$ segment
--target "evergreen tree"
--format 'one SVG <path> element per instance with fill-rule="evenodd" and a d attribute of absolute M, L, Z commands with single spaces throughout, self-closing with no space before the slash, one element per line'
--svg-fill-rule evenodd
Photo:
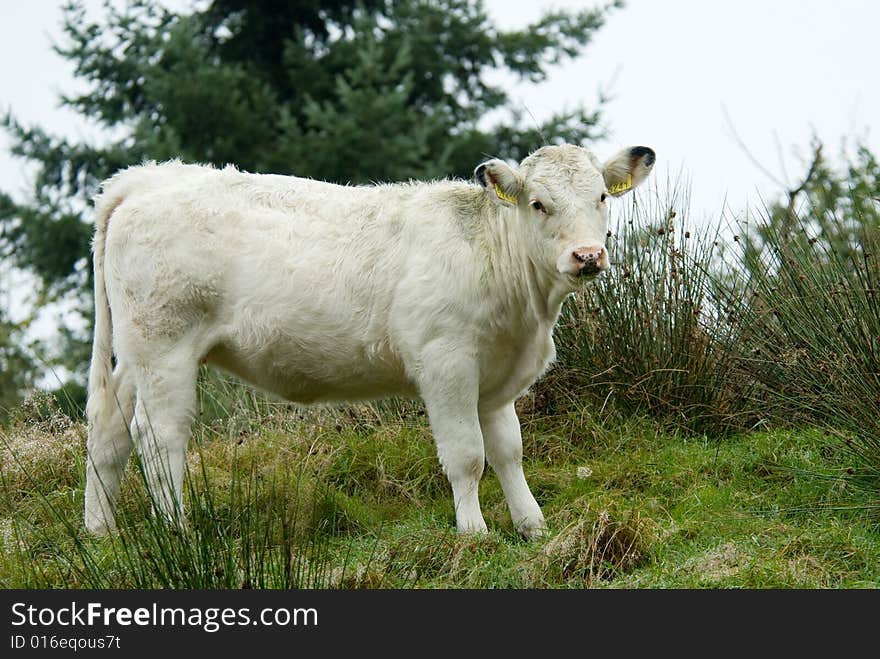
<path fill-rule="evenodd" d="M 31 356 L 22 345 L 23 324 L 14 323 L 6 317 L 4 310 L 0 308 L 0 422 L 6 418 L 10 409 L 15 405 L 28 388 L 33 385 L 35 369 Z"/>
<path fill-rule="evenodd" d="M 597 112 L 579 108 L 550 118 L 542 127 L 523 120 L 504 89 L 489 82 L 489 74 L 505 70 L 533 83 L 545 80 L 552 66 L 580 54 L 615 3 L 601 8 L 572 12 L 552 12 L 520 30 L 502 31 L 488 17 L 481 0 L 270 0 L 218 0 L 188 13 L 172 13 L 156 0 L 130 0 L 122 11 L 106 2 L 103 16 L 93 21 L 80 2 L 70 2 L 63 10 L 64 41 L 55 51 L 75 65 L 75 75 L 89 85 L 85 93 L 63 97 L 62 102 L 114 136 L 108 143 L 92 144 L 57 137 L 8 113 L 1 121 L 13 141 L 12 153 L 37 165 L 31 198 L 20 204 L 0 191 L 0 253 L 40 281 L 42 302 L 75 296 L 85 318 L 90 315 L 92 209 L 90 203 L 100 181 L 118 169 L 149 159 L 234 164 L 247 171 L 300 175 L 344 183 L 467 175 L 485 155 L 519 159 L 541 144 L 541 134 L 554 141 L 582 142 L 597 136 Z M 65 350 L 68 367 L 83 373 L 85 336 L 77 337 Z"/>

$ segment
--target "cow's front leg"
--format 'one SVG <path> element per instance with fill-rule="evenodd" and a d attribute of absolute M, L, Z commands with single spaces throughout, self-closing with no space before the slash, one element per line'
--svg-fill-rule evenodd
<path fill-rule="evenodd" d="M 487 528 L 481 512 L 478 495 L 479 482 L 484 469 L 485 459 L 482 434 L 477 409 L 479 383 L 476 362 L 469 357 L 457 357 L 446 350 L 435 350 L 425 356 L 419 379 L 419 390 L 425 402 L 440 462 L 452 486 L 458 532 L 484 533 Z"/>
<path fill-rule="evenodd" d="M 542 534 L 546 526 L 544 517 L 526 481 L 522 467 L 522 442 L 520 425 L 513 403 L 499 409 L 489 411 L 480 410 L 480 420 L 488 462 L 496 473 L 508 503 L 514 525 L 518 531 L 527 537 L 532 538 Z"/>

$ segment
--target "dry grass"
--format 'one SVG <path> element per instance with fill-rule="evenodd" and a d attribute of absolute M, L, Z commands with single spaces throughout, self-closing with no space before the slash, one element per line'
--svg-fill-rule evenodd
<path fill-rule="evenodd" d="M 539 587 L 554 583 L 563 583 L 573 587 L 590 587 L 630 572 L 645 564 L 656 535 L 650 522 L 644 520 L 639 512 L 632 512 L 618 518 L 607 510 L 593 510 L 587 503 L 582 512 L 564 527 L 544 546 L 530 567 L 528 580 L 531 586 Z"/>
<path fill-rule="evenodd" d="M 84 458 L 86 433 L 84 424 L 73 420 L 62 412 L 53 398 L 44 392 L 34 392 L 15 412 L 6 428 L 0 430 L 0 477 L 7 494 L 5 501 L 10 501 L 36 491 L 44 494 L 62 487 L 72 488 L 77 486 Z"/>

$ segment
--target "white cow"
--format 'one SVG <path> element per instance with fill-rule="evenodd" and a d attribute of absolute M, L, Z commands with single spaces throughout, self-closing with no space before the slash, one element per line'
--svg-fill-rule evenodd
<path fill-rule="evenodd" d="M 647 178 L 656 157 L 649 147 L 626 148 L 603 165 L 584 147 L 543 146 L 516 167 L 494 158 L 475 169 L 476 185 L 461 181 L 346 187 L 313 180 L 170 162 L 127 168 L 106 181 L 96 201 L 97 218 L 94 242 L 95 324 L 87 412 L 89 424 L 85 524 L 95 534 L 113 529 L 120 481 L 133 446 L 142 458 L 148 486 L 160 511 L 172 517 L 180 512 L 183 475 L 200 363 L 208 362 L 294 402 L 347 401 L 395 396 L 420 396 L 425 402 L 440 462 L 452 486 L 458 531 L 481 532 L 487 530 L 477 498 L 486 459 L 498 475 L 517 530 L 528 536 L 539 535 L 546 524 L 522 471 L 522 441 L 514 401 L 543 374 L 555 355 L 552 331 L 566 296 L 608 267 L 606 196 L 623 194 Z"/>

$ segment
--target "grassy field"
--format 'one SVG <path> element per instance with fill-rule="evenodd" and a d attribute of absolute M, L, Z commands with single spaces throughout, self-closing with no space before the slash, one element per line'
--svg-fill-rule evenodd
<path fill-rule="evenodd" d="M 720 439 L 665 431 L 650 420 L 600 418 L 593 409 L 573 407 L 560 416 L 524 415 L 526 474 L 551 526 L 545 538 L 527 543 L 515 535 L 498 482 L 488 469 L 481 484 L 481 498 L 490 533 L 482 538 L 455 535 L 451 493 L 441 472 L 422 409 L 402 402 L 383 409 L 305 410 L 250 398 L 242 389 L 240 407 L 218 415 L 208 405 L 194 432 L 187 488 L 188 528 L 180 532 L 150 513 L 137 468 L 130 468 L 123 490 L 120 532 L 111 538 L 90 538 L 81 529 L 85 427 L 44 404 L 24 407 L 8 429 L 1 431 L 0 587 L 196 588 L 302 587 L 485 588 L 835 588 L 880 587 L 880 526 L 871 498 L 853 489 L 845 455 L 829 450 L 819 430 L 750 432 Z"/>

